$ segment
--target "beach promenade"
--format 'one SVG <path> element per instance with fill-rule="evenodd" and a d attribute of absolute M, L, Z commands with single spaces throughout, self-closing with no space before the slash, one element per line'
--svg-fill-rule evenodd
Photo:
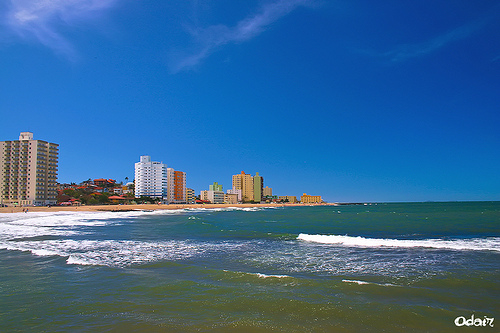
<path fill-rule="evenodd" d="M 267 207 L 281 207 L 304 206 L 315 206 L 336 205 L 331 203 L 311 204 L 252 204 L 249 203 L 245 204 L 172 204 L 168 205 L 160 204 L 111 205 L 96 205 L 74 206 L 55 206 L 47 207 L 43 206 L 39 207 L 0 207 L 0 213 L 21 213 L 26 211 L 26 209 L 30 212 L 45 212 L 66 211 L 70 212 L 91 211 L 116 211 L 151 210 L 164 210 L 187 209 L 210 209 L 236 207 L 240 208 Z"/>

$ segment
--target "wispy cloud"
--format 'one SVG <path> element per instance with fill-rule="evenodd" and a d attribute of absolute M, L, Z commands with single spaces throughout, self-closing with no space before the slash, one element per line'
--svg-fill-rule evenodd
<path fill-rule="evenodd" d="M 401 62 L 413 58 L 422 57 L 435 52 L 453 42 L 467 38 L 476 31 L 484 26 L 486 22 L 475 22 L 452 30 L 428 40 L 420 43 L 408 44 L 401 44 L 396 46 L 390 50 L 385 52 L 369 51 L 366 53 L 388 59 L 392 62 Z"/>
<path fill-rule="evenodd" d="M 5 25 L 20 36 L 27 39 L 34 39 L 38 42 L 50 48 L 55 52 L 74 60 L 77 56 L 77 53 L 73 45 L 66 39 L 61 31 L 64 26 L 70 26 L 81 23 L 94 18 L 98 14 L 112 6 L 118 1 L 116 0 L 9 0 L 8 9 L 5 18 Z"/>
<path fill-rule="evenodd" d="M 177 55 L 171 62 L 171 68 L 173 72 L 177 72 L 192 68 L 200 63 L 207 57 L 219 48 L 227 44 L 243 42 L 251 39 L 257 36 L 266 30 L 270 25 L 291 12 L 298 7 L 304 5 L 311 4 L 314 0 L 279 0 L 274 2 L 263 5 L 257 14 L 247 17 L 238 22 L 234 27 L 229 27 L 225 25 L 216 25 L 201 29 L 192 29 L 190 32 L 193 38 L 195 51 L 189 54 Z"/>

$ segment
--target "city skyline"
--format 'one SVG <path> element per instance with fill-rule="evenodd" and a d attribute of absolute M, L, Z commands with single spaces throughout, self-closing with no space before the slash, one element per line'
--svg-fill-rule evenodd
<path fill-rule="evenodd" d="M 500 6 L 494 1 L 457 3 L 453 1 L 392 1 L 380 4 L 367 1 L 268 0 L 240 2 L 190 1 L 179 3 L 135 2 L 116 0 L 70 0 L 61 2 L 6 1 L 0 5 L 0 80 L 1 140 L 13 140 L 22 132 L 34 132 L 38 138 L 59 144 L 59 182 L 77 182 L 90 178 L 134 179 L 133 162 L 145 154 L 187 173 L 187 186 L 199 192 L 215 181 L 230 189 L 231 176 L 243 170 L 252 174 L 261 173 L 275 193 L 282 195 L 319 194 L 328 202 L 374 202 L 500 200 L 499 154 L 500 142 L 500 46 L 492 42 L 500 38 Z"/>

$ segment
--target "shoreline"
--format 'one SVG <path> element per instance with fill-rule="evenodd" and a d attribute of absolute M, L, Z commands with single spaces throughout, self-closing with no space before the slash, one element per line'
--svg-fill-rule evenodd
<path fill-rule="evenodd" d="M 0 213 L 23 213 L 26 209 L 30 212 L 93 212 L 106 211 L 110 212 L 150 210 L 171 210 L 195 208 L 196 209 L 210 209 L 236 207 L 240 208 L 271 207 L 295 207 L 318 206 L 335 206 L 339 204 L 331 203 L 305 204 L 290 204 L 285 204 L 168 204 L 146 204 L 124 205 L 95 205 L 73 206 L 53 206 L 49 207 L 43 206 L 19 207 L 0 207 Z"/>

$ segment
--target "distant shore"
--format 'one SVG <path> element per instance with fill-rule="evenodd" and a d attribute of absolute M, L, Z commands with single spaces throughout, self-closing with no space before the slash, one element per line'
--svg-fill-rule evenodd
<path fill-rule="evenodd" d="M 159 210 L 192 209 L 210 209 L 236 207 L 240 208 L 269 207 L 283 207 L 306 206 L 334 206 L 338 204 L 332 203 L 310 204 L 291 204 L 288 203 L 284 204 L 172 204 L 168 205 L 160 204 L 145 204 L 123 205 L 95 205 L 73 206 L 55 206 L 47 207 L 43 206 L 39 207 L 0 207 L 0 213 L 22 213 L 28 210 L 28 212 L 61 212 L 65 211 L 70 212 L 78 212 L 82 211 L 87 212 L 110 211 L 111 212 L 130 211 L 143 210 Z"/>

